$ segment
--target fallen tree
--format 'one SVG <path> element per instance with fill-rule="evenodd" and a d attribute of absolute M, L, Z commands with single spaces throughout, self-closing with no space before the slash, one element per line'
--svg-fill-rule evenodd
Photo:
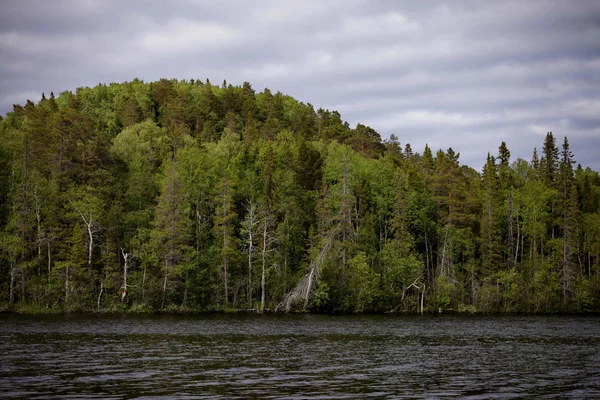
<path fill-rule="evenodd" d="M 321 267 L 334 238 L 340 229 L 336 228 L 328 235 L 315 260 L 309 265 L 309 270 L 301 279 L 294 289 L 289 292 L 281 303 L 279 303 L 275 310 L 277 312 L 290 312 L 294 306 L 300 303 L 303 303 L 302 310 L 306 310 L 309 302 L 319 284 L 320 278 Z"/>

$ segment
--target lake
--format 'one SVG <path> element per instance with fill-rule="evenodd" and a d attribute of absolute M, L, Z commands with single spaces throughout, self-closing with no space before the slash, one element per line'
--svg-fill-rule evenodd
<path fill-rule="evenodd" d="M 0 396 L 4 398 L 292 398 L 525 398 L 600 398 L 600 318 L 592 316 L 464 316 L 456 315 L 422 316 L 362 315 L 352 316 L 310 315 L 210 315 L 188 316 L 166 315 L 63 315 L 29 316 L 0 314 Z"/>

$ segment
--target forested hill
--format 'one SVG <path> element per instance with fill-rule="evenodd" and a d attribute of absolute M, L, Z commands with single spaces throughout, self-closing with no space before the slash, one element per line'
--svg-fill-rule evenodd
<path fill-rule="evenodd" d="M 238 309 L 260 311 L 311 310 L 321 312 L 436 312 L 440 310 L 509 312 L 600 311 L 600 177 L 597 172 L 576 166 L 566 138 L 557 141 L 550 132 L 530 160 L 511 160 L 509 149 L 501 142 L 497 154 L 481 154 L 487 161 L 481 173 L 459 163 L 459 154 L 451 150 L 413 152 L 408 143 L 402 148 L 395 137 L 383 142 L 376 130 L 360 124 L 351 128 L 337 112 L 320 109 L 267 89 L 257 94 L 249 84 L 214 86 L 210 82 L 165 80 L 151 83 L 137 81 L 84 88 L 16 106 L 0 123 L 0 309 L 28 311 L 194 311 Z"/>

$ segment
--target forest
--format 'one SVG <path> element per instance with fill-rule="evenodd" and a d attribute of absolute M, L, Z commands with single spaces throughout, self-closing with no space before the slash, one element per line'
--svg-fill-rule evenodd
<path fill-rule="evenodd" d="M 512 159 L 506 143 L 499 140 L 497 154 L 482 154 L 485 165 L 481 172 L 460 163 L 460 154 L 452 149 L 413 149 L 393 135 L 384 141 L 376 130 L 361 124 L 351 127 L 338 112 L 320 109 L 278 92 L 256 92 L 249 83 L 212 85 L 209 80 L 162 80 L 150 83 L 137 80 L 86 87 L 18 105 L 0 120 L 0 311 L 30 312 L 208 312 L 212 311 L 357 313 L 518 312 L 600 312 L 600 174 L 576 163 L 566 136 L 556 138 L 549 132 L 529 160 Z"/>

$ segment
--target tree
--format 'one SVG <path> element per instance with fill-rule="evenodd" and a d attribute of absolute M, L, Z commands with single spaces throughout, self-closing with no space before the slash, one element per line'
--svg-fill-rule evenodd
<path fill-rule="evenodd" d="M 222 268 L 221 272 L 224 292 L 223 305 L 227 309 L 229 302 L 229 278 L 231 265 L 237 257 L 237 239 L 235 235 L 235 221 L 237 217 L 233 204 L 234 188 L 233 183 L 226 170 L 225 173 L 221 178 L 218 185 L 218 192 L 215 200 L 216 206 L 214 218 L 214 222 L 215 230 L 219 237 L 221 264 Z"/>
<path fill-rule="evenodd" d="M 260 283 L 261 293 L 261 299 L 260 312 L 264 313 L 265 309 L 266 295 L 266 283 L 267 263 L 269 258 L 269 254 L 272 250 L 272 246 L 276 240 L 272 230 L 273 220 L 273 216 L 267 207 L 263 206 L 261 215 L 260 224 L 261 237 L 260 238 L 261 268 L 261 279 Z"/>
<path fill-rule="evenodd" d="M 185 259 L 188 251 L 191 234 L 191 225 L 185 205 L 185 189 L 177 170 L 178 165 L 174 160 L 165 164 L 166 171 L 156 209 L 155 219 L 153 225 L 153 236 L 157 252 L 164 266 L 162 309 L 166 303 L 169 272 L 180 266 Z"/>
<path fill-rule="evenodd" d="M 497 168 L 493 157 L 488 154 L 487 161 L 482 174 L 482 198 L 483 202 L 481 223 L 482 249 L 482 259 L 483 265 L 488 274 L 492 274 L 498 271 L 502 259 L 501 244 L 501 235 L 499 223 L 499 179 L 497 173 Z"/>
<path fill-rule="evenodd" d="M 346 141 L 352 148 L 368 157 L 376 158 L 383 153 L 385 147 L 381 142 L 381 135 L 372 128 L 358 123 L 351 137 Z"/>
<path fill-rule="evenodd" d="M 560 202 L 560 208 L 562 212 L 562 262 L 561 281 L 563 300 L 572 295 L 574 276 L 574 259 L 576 259 L 578 244 L 578 212 L 579 208 L 577 192 L 574 183 L 574 174 L 572 166 L 575 162 L 568 143 L 567 137 L 565 137 L 562 147 L 560 164 L 559 169 L 559 182 L 561 187 Z"/>
<path fill-rule="evenodd" d="M 130 263 L 135 256 L 130 252 L 128 252 L 123 248 L 120 249 L 123 260 L 123 280 L 121 288 L 121 301 L 123 301 L 127 295 L 128 291 L 128 272 L 130 267 Z"/>
<path fill-rule="evenodd" d="M 258 224 L 259 223 L 256 203 L 251 200 L 245 205 L 246 212 L 246 216 L 242 223 L 242 233 L 245 238 L 245 244 L 247 248 L 248 277 L 247 290 L 247 308 L 252 309 L 252 293 L 253 291 L 252 274 L 253 267 L 252 266 L 254 255 Z"/>
<path fill-rule="evenodd" d="M 75 211 L 81 219 L 87 232 L 88 240 L 87 246 L 88 250 L 87 261 L 88 271 L 88 275 L 92 277 L 94 242 L 97 233 L 100 228 L 99 221 L 103 212 L 103 202 L 94 194 L 95 190 L 89 187 L 80 187 L 74 189 L 68 197 L 70 203 Z"/>
<path fill-rule="evenodd" d="M 499 147 L 497 160 L 499 161 L 498 168 L 498 174 L 499 180 L 502 190 L 506 190 L 510 188 L 512 184 L 511 180 L 510 165 L 510 156 L 511 154 L 504 140 Z"/>
<path fill-rule="evenodd" d="M 351 259 L 349 266 L 349 278 L 351 294 L 349 297 L 350 304 L 348 304 L 348 308 L 356 312 L 362 312 L 371 305 L 378 295 L 377 290 L 379 282 L 379 275 L 373 271 L 367 262 L 365 254 L 361 252 Z"/>
<path fill-rule="evenodd" d="M 137 81 L 81 88 L 17 105 L 0 122 L 0 308 L 16 310 L 29 306 L 67 311 L 112 310 L 142 311 L 167 310 L 210 310 L 234 308 L 291 310 L 296 309 L 333 312 L 382 311 L 433 312 L 449 308 L 473 311 L 592 311 L 600 308 L 600 173 L 579 165 L 577 169 L 566 137 L 559 152 L 552 133 L 548 131 L 539 153 L 534 149 L 531 161 L 512 160 L 507 144 L 502 142 L 495 157 L 488 155 L 482 172 L 460 164 L 460 155 L 452 148 L 434 153 L 427 144 L 421 156 L 393 135 L 384 144 L 375 129 L 357 123 L 353 129 L 337 111 L 314 107 L 268 89 L 257 95 L 250 83 L 213 85 L 207 80 L 166 80 L 148 83 Z"/>
<path fill-rule="evenodd" d="M 554 137 L 552 132 L 548 132 L 545 138 L 543 149 L 543 155 L 540 161 L 539 167 L 542 180 L 548 187 L 553 188 L 557 176 L 559 161 L 559 152 L 556 146 Z"/>

